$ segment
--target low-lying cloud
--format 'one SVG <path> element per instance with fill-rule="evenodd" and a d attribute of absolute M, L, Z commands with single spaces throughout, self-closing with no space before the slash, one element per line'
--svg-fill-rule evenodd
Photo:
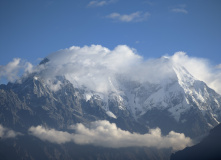
<path fill-rule="evenodd" d="M 145 147 L 168 148 L 172 148 L 175 150 L 183 149 L 187 146 L 191 145 L 192 142 L 190 138 L 185 136 L 183 133 L 178 133 L 171 131 L 168 135 L 164 136 L 161 134 L 161 130 L 159 128 L 151 129 L 149 133 L 144 134 L 132 133 L 121 129 L 116 126 L 116 125 L 105 120 L 99 121 L 91 122 L 89 128 L 80 123 L 70 126 L 71 129 L 75 130 L 75 133 L 70 133 L 56 130 L 52 129 L 48 129 L 41 126 L 33 127 L 29 129 L 30 134 L 39 138 L 44 141 L 48 141 L 52 143 L 62 144 L 68 142 L 73 142 L 77 144 L 84 145 L 89 144 L 97 146 L 116 148 L 125 147 L 141 147 L 145 146 Z"/>
<path fill-rule="evenodd" d="M 0 124 L 0 138 L 13 138 L 19 135 L 23 135 L 21 133 L 17 132 L 14 131 L 4 127 Z"/>

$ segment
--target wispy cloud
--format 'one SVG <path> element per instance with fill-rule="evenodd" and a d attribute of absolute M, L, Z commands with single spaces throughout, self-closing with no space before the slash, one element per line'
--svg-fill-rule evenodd
<path fill-rule="evenodd" d="M 139 22 L 147 20 L 147 18 L 151 15 L 149 14 L 151 13 L 138 11 L 130 14 L 121 14 L 114 12 L 116 13 L 112 13 L 105 17 L 118 21 L 123 22 Z"/>
<path fill-rule="evenodd" d="M 87 6 L 88 7 L 99 7 L 111 4 L 117 1 L 118 0 L 92 0 L 94 1 L 90 1 Z"/>
<path fill-rule="evenodd" d="M 4 127 L 0 124 L 0 138 L 13 138 L 19 135 L 23 135 L 21 133 L 17 132 L 14 131 Z"/>
<path fill-rule="evenodd" d="M 43 126 L 31 127 L 29 130 L 30 134 L 36 136 L 42 140 L 47 141 L 54 143 L 60 144 L 68 142 L 72 142 L 83 145 L 90 144 L 97 146 L 116 148 L 124 147 L 137 146 L 141 146 L 161 148 L 172 148 L 175 150 L 183 149 L 187 146 L 191 145 L 192 142 L 190 138 L 184 136 L 184 134 L 171 131 L 168 135 L 164 136 L 161 134 L 161 130 L 159 128 L 151 129 L 149 133 L 143 134 L 133 133 L 127 132 L 129 131 L 122 130 L 116 126 L 117 125 L 104 120 L 100 121 L 91 122 L 89 128 L 80 123 L 75 125 L 70 126 L 70 128 L 75 130 L 75 133 L 71 133 L 49 129 L 42 127 Z"/>
<path fill-rule="evenodd" d="M 147 4 L 152 6 L 153 5 L 155 4 L 153 2 L 149 0 L 142 1 L 144 2 L 142 3 Z"/>
<path fill-rule="evenodd" d="M 170 11 L 175 13 L 179 13 L 188 14 L 188 12 L 186 8 L 186 5 L 182 4 L 183 5 L 178 5 L 174 7 L 171 8 Z"/>
<path fill-rule="evenodd" d="M 178 8 L 174 8 L 170 10 L 173 12 L 180 13 L 188 14 L 188 11 L 186 9 Z"/>

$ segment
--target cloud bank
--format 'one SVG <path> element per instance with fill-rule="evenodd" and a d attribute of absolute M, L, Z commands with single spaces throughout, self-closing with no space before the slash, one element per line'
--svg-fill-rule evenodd
<path fill-rule="evenodd" d="M 168 148 L 172 148 L 175 150 L 183 149 L 184 148 L 192 143 L 190 138 L 185 136 L 183 133 L 177 133 L 172 131 L 166 136 L 161 135 L 161 131 L 159 128 L 151 129 L 149 133 L 143 135 L 136 133 L 131 133 L 127 131 L 122 130 L 116 126 L 117 125 L 104 120 L 100 121 L 91 122 L 90 126 L 87 127 L 80 123 L 75 125 L 70 126 L 70 128 L 75 130 L 75 133 L 70 133 L 56 130 L 52 129 L 48 129 L 41 126 L 33 127 L 30 128 L 29 131 L 30 134 L 39 138 L 44 141 L 48 141 L 54 143 L 60 144 L 68 142 L 73 142 L 82 145 L 89 144 L 97 146 L 116 148 L 125 147 L 129 147 L 133 146 L 136 147 L 140 147 L 144 146 L 147 147 Z"/>
<path fill-rule="evenodd" d="M 0 137 L 3 138 L 13 138 L 19 135 L 21 135 L 21 133 L 17 132 L 14 131 L 4 127 L 0 124 Z"/>
<path fill-rule="evenodd" d="M 139 11 L 129 14 L 121 14 L 114 12 L 116 13 L 112 13 L 105 17 L 118 21 L 123 22 L 141 22 L 147 20 L 147 18 L 151 15 L 147 12 L 144 12 Z"/>

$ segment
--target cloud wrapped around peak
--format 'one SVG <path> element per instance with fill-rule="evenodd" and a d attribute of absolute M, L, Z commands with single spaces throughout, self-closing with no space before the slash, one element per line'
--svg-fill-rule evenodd
<path fill-rule="evenodd" d="M 159 128 L 151 129 L 149 133 L 143 134 L 133 133 L 127 132 L 129 131 L 122 130 L 116 126 L 117 125 L 104 120 L 102 121 L 96 121 L 91 123 L 89 127 L 87 127 L 80 123 L 70 126 L 70 128 L 75 130 L 75 133 L 70 133 L 56 130 L 52 129 L 47 129 L 41 126 L 33 127 L 29 129 L 30 134 L 36 136 L 42 140 L 47 141 L 54 143 L 60 144 L 68 142 L 72 142 L 83 145 L 88 144 L 98 146 L 115 148 L 137 146 L 141 147 L 142 146 L 150 147 L 165 148 L 172 148 L 175 150 L 183 149 L 187 146 L 191 145 L 192 142 L 190 138 L 185 136 L 183 133 L 177 133 L 172 131 L 166 136 L 161 135 L 161 131 Z"/>
<path fill-rule="evenodd" d="M 172 67 L 166 62 L 178 64 L 185 67 L 190 74 L 197 79 L 205 82 L 210 87 L 220 94 L 221 94 L 221 69 L 220 65 L 213 66 L 209 61 L 209 60 L 197 57 L 188 56 L 185 52 L 177 52 L 173 55 L 169 56 L 166 58 L 150 59 L 144 60 L 136 51 L 136 50 L 125 45 L 120 45 L 113 49 L 109 49 L 100 45 L 92 45 L 81 47 L 73 46 L 69 48 L 60 50 L 51 54 L 47 58 L 50 60 L 44 65 L 34 66 L 28 62 L 25 61 L 18 58 L 4 66 L 0 66 L 0 78 L 6 78 L 7 80 L 12 82 L 19 78 L 22 71 L 26 76 L 28 73 L 37 72 L 41 76 L 52 90 L 56 91 L 60 89 L 60 82 L 56 80 L 56 76 L 63 76 L 72 83 L 75 87 L 84 86 L 89 90 L 102 93 L 114 92 L 119 89 L 119 75 L 122 75 L 129 80 L 141 83 L 145 82 L 156 83 L 164 82 L 164 79 L 169 77 L 173 78 L 177 76 L 173 74 Z"/>
<path fill-rule="evenodd" d="M 143 60 L 140 56 L 134 53 L 134 50 L 125 45 L 121 45 L 112 50 L 106 48 L 99 45 L 93 45 L 91 46 L 85 46 L 81 48 L 74 46 L 67 49 L 61 50 L 52 54 L 48 56 L 49 61 L 46 65 L 46 69 L 42 72 L 42 76 L 50 83 L 52 78 L 58 76 L 64 76 L 74 85 L 85 86 L 89 89 L 94 91 L 99 92 L 105 93 L 113 90 L 113 86 L 114 80 L 115 75 L 127 72 L 130 67 L 138 64 Z M 56 85 L 51 85 L 51 88 L 55 90 L 58 89 Z"/>
<path fill-rule="evenodd" d="M 53 77 L 60 76 L 65 76 L 73 85 L 82 86 L 86 86 L 90 90 L 97 92 L 105 93 L 117 90 L 120 83 L 116 79 L 118 75 L 122 74 L 131 80 L 141 82 L 161 83 L 165 78 L 172 77 L 176 77 L 173 72 L 172 67 L 166 62 L 177 64 L 185 67 L 189 73 L 197 79 L 205 82 L 210 87 L 219 93 L 221 93 L 221 70 L 217 67 L 211 65 L 208 60 L 200 58 L 188 56 L 185 52 L 177 52 L 173 55 L 166 58 L 144 60 L 141 56 L 136 53 L 136 50 L 125 45 L 120 45 L 112 50 L 109 49 L 100 45 L 93 45 L 81 47 L 73 46 L 69 48 L 57 51 L 48 56 L 50 60 L 47 64 L 42 76 L 46 79 L 48 79 L 48 85 L 55 91 L 59 89 L 59 83 L 55 83 L 51 84 Z"/>

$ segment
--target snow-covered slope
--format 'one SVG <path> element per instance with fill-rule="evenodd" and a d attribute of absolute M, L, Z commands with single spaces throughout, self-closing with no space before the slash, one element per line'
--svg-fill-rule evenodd
<path fill-rule="evenodd" d="M 115 119 L 119 117 L 119 111 L 125 110 L 129 111 L 135 120 L 148 119 L 147 115 L 154 111 L 164 112 L 169 118 L 174 120 L 177 125 L 190 123 L 190 117 L 188 117 L 189 113 L 196 114 L 200 117 L 200 121 L 203 121 L 204 125 L 204 129 L 213 127 L 219 123 L 221 119 L 220 112 L 220 107 L 221 99 L 220 95 L 213 90 L 208 87 L 204 82 L 198 80 L 191 75 L 184 67 L 179 64 L 174 63 L 168 59 L 163 57 L 164 58 L 158 59 L 163 65 L 164 69 L 166 68 L 168 74 L 158 81 L 154 82 L 143 81 L 141 82 L 132 80 L 124 75 L 119 76 L 113 80 L 116 82 L 113 84 L 109 77 L 109 82 L 113 89 L 109 92 L 104 94 L 101 93 L 91 92 L 85 96 L 86 100 L 97 98 L 99 97 L 104 103 L 103 109 L 106 111 L 107 115 Z M 114 100 L 115 110 L 111 109 L 112 107 L 109 106 L 109 102 L 113 102 Z M 145 124 L 148 126 L 149 121 Z M 159 120 L 162 117 L 158 117 Z M 158 124 L 154 125 L 157 126 Z"/>
<path fill-rule="evenodd" d="M 198 109 L 205 115 L 206 111 L 210 114 L 214 120 L 218 122 L 220 118 L 217 114 L 220 110 L 220 106 L 221 98 L 215 91 L 209 88 L 205 83 L 194 78 L 185 68 L 178 64 L 174 64 L 173 62 L 161 58 L 158 60 L 165 64 L 164 67 L 167 67 L 169 71 L 167 76 L 160 80 L 160 82 L 153 83 L 146 81 L 142 82 L 130 80 L 129 78 L 122 76 L 118 77 L 114 80 L 118 82 L 112 83 L 110 76 L 109 79 L 109 83 L 112 88 L 111 92 L 105 93 L 100 93 L 93 91 L 87 92 L 85 95 L 85 99 L 88 100 L 92 98 L 100 98 L 104 103 L 103 109 L 110 113 L 108 102 L 114 100 L 119 110 L 129 110 L 135 119 L 136 119 L 143 115 L 150 110 L 154 109 L 165 110 L 169 111 L 175 120 L 178 122 L 180 121 L 180 116 L 192 108 Z M 117 117 L 117 115 L 113 116 L 114 112 L 113 114 L 107 114 L 113 117 Z"/>

